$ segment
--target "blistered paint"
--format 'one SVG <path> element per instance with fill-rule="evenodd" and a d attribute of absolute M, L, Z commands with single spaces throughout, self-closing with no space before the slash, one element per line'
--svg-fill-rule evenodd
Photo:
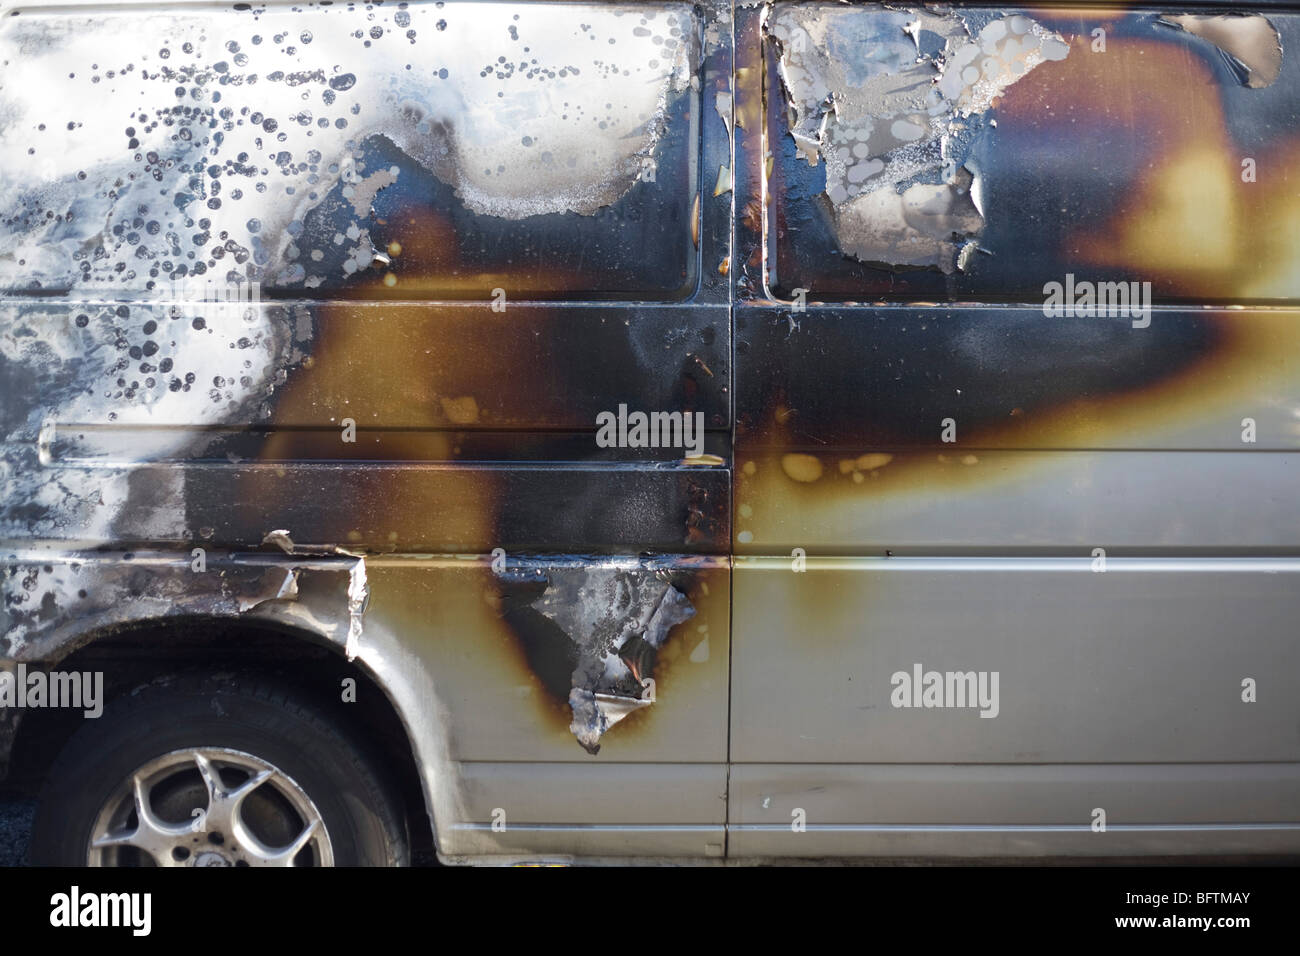
<path fill-rule="evenodd" d="M 949 273 L 966 264 L 969 245 L 983 225 L 975 173 L 966 166 L 969 149 L 997 95 L 1042 63 L 1066 58 L 1070 49 L 1063 38 L 1021 13 L 992 20 L 974 31 L 959 13 L 938 14 L 921 10 L 852 10 L 828 5 L 780 5 L 768 19 L 767 33 L 779 43 L 779 68 L 791 116 L 790 133 L 809 165 L 825 164 L 825 194 L 833 206 L 835 228 L 843 253 L 861 260 L 899 266 L 929 266 Z"/>
<path fill-rule="evenodd" d="M 20 10 L 0 21 L 0 219 L 0 286 L 15 292 L 68 293 L 71 300 L 17 300 L 0 310 L 0 492 L 0 535 L 59 539 L 75 528 L 84 540 L 184 541 L 205 536 L 185 521 L 186 474 L 97 473 L 63 457 L 57 442 L 63 425 L 136 425 L 131 460 L 200 456 L 215 438 L 202 429 L 220 423 L 264 423 L 286 375 L 313 352 L 316 320 L 308 306 L 263 303 L 261 291 L 334 287 L 399 253 L 392 244 L 377 250 L 371 236 L 375 197 L 401 180 L 402 165 L 367 166 L 368 149 L 383 141 L 451 185 L 469 209 L 485 216 L 517 218 L 563 210 L 588 216 L 632 187 L 664 130 L 669 95 L 690 87 L 699 50 L 689 6 L 568 5 L 562 18 L 532 4 L 415 3 L 377 9 L 352 7 Z M 131 495 L 149 499 L 148 519 L 127 530 L 118 521 Z"/>
<path fill-rule="evenodd" d="M 28 12 L 5 18 L 0 47 L 5 77 L 0 92 L 0 214 L 10 229 L 0 240 L 0 282 L 7 287 L 148 289 L 165 276 L 212 274 L 297 286 L 332 266 L 329 249 L 368 212 L 367 195 L 397 178 L 398 169 L 366 170 L 362 145 L 384 137 L 444 182 L 477 214 L 515 218 L 567 210 L 588 215 L 616 200 L 634 184 L 664 127 L 668 95 L 688 88 L 699 51 L 689 7 L 601 4 L 559 18 L 534 5 L 502 3 L 408 3 L 396 8 L 314 7 L 308 19 L 291 8 Z M 313 234 L 304 225 L 339 182 L 354 183 L 349 216 Z"/>
<path fill-rule="evenodd" d="M 347 593 L 349 626 L 345 646 L 345 655 L 348 661 L 353 661 L 360 652 L 360 641 L 364 627 L 364 615 L 369 599 L 369 589 L 367 581 L 365 559 L 364 555 L 355 555 L 356 559 L 350 569 Z"/>
<path fill-rule="evenodd" d="M 591 755 L 599 751 L 601 738 L 609 729 L 631 713 L 654 703 L 653 676 L 656 659 L 672 628 L 695 615 L 690 600 L 667 579 L 666 572 L 640 567 L 635 561 L 586 562 L 546 569 L 547 587 L 532 606 L 560 627 L 577 648 L 569 700 L 572 713 L 571 733 Z"/>
<path fill-rule="evenodd" d="M 105 542 L 124 536 L 136 541 L 180 541 L 203 537 L 200 529 L 187 529 L 184 500 L 185 477 L 180 470 L 144 476 L 124 469 L 108 473 L 64 456 L 62 437 L 79 435 L 78 425 L 160 426 L 134 432 L 129 461 L 164 458 L 187 446 L 197 455 L 215 437 L 195 428 L 230 420 L 263 421 L 269 414 L 269 403 L 286 367 L 302 359 L 312 331 L 303 307 L 260 304 L 241 306 L 200 302 L 61 305 L 41 300 L 0 307 L 0 516 L 0 536 L 12 538 L 62 538 L 71 530 L 82 540 Z M 114 526 L 132 494 L 150 503 L 131 530 Z"/>
<path fill-rule="evenodd" d="M 57 660 L 93 635 L 89 632 L 144 620 L 251 617 L 302 627 L 344 647 L 364 607 L 364 593 L 354 588 L 356 563 L 325 557 L 302 556 L 290 561 L 282 556 L 243 555 L 234 561 L 228 553 L 209 553 L 200 567 L 187 555 L 163 552 L 107 553 L 22 549 L 6 553 L 0 576 L 0 657 L 19 660 Z M 306 599 L 303 584 L 313 584 Z"/>

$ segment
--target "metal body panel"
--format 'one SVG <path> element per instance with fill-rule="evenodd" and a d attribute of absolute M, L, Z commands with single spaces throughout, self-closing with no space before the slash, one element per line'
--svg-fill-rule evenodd
<path fill-rule="evenodd" d="M 279 627 L 333 648 L 378 681 L 406 729 L 441 855 L 449 860 L 1077 855 L 1300 852 L 1297 452 L 1300 448 L 1300 208 L 1297 189 L 1300 15 L 1269 2 L 1213 27 L 1162 9 L 893 8 L 881 4 L 448 2 L 387 5 L 27 4 L 0 9 L 0 623 L 0 663 L 52 665 L 113 628 L 217 618 Z M 628 410 L 699 417 L 695 443 L 602 442 L 601 417 Z M 1130 314 L 1048 315 L 1049 283 L 1135 283 Z M 929 670 L 998 677 L 996 718 L 920 689 Z M 14 715 L 0 712 L 0 744 L 13 738 Z"/>
<path fill-rule="evenodd" d="M 1067 856 L 1074 857 L 1175 856 L 1187 854 L 1294 854 L 1300 847 L 1300 825 L 1293 821 L 1299 780 L 1295 764 L 1085 764 L 1070 766 L 1019 764 L 910 765 L 837 763 L 817 765 L 744 764 L 732 766 L 729 854 L 734 857 L 930 857 Z M 1104 834 L 1093 831 L 1090 814 L 1098 805 L 1110 809 Z M 806 812 L 807 830 L 793 833 L 789 822 L 796 807 Z M 1234 809 L 1230 822 L 1222 814 L 1229 805 Z"/>
<path fill-rule="evenodd" d="M 889 465 L 860 483 L 853 479 L 858 457 L 850 451 L 826 457 L 836 465 L 823 468 L 825 492 L 790 480 L 780 457 L 743 459 L 737 483 L 739 554 L 791 554 L 795 547 L 831 555 L 940 554 L 1029 555 L 1039 553 L 1088 556 L 1097 547 L 1120 554 L 1290 554 L 1295 530 L 1277 517 L 1293 496 L 1300 464 L 1292 452 L 1141 452 L 960 450 L 953 452 L 897 453 Z M 856 463 L 840 472 L 839 461 Z"/>
<path fill-rule="evenodd" d="M 1300 23 L 1291 11 L 1243 11 L 1212 34 L 1174 8 L 958 7 L 926 12 L 877 4 L 774 3 L 764 20 L 767 140 L 775 160 L 766 193 L 768 287 L 779 300 L 804 286 L 815 300 L 1041 302 L 1044 284 L 1073 272 L 1080 278 L 1149 280 L 1157 302 L 1289 304 L 1300 292 L 1296 273 L 1295 64 L 1289 53 L 1300 39 Z M 1252 182 L 1241 177 L 1243 157 L 1270 171 Z M 894 200 L 913 187 L 923 187 L 905 207 Z"/>
<path fill-rule="evenodd" d="M 463 826 L 443 834 L 443 845 L 454 848 L 439 854 L 445 863 L 496 864 L 568 861 L 625 866 L 643 862 L 659 864 L 704 863 L 721 862 L 727 830 L 721 825 L 642 826 L 623 824 L 616 826 L 583 825 L 579 826 L 520 825 L 509 830 L 507 834 L 492 832 L 490 824 Z"/>
<path fill-rule="evenodd" d="M 721 764 L 623 764 L 611 775 L 604 763 L 595 765 L 560 761 L 542 762 L 464 762 L 459 766 L 465 783 L 467 820 L 489 822 L 502 792 L 510 794 L 515 818 L 527 825 L 608 827 L 629 824 L 639 827 L 714 827 L 714 838 L 720 835 L 726 818 L 726 768 Z M 584 802 L 574 801 L 575 792 L 591 796 L 591 813 Z"/>
<path fill-rule="evenodd" d="M 1088 764 L 1063 768 L 1040 764 L 929 764 L 916 766 L 835 762 L 816 767 L 825 784 L 817 789 L 802 788 L 804 770 L 768 764 L 749 764 L 732 768 L 732 794 L 738 809 L 732 820 L 740 827 L 786 826 L 794 806 L 807 809 L 809 822 L 820 826 L 855 825 L 887 827 L 934 826 L 1066 827 L 1087 824 L 1092 806 L 1114 807 L 1108 827 L 1152 827 L 1160 825 L 1226 826 L 1221 809 L 1228 804 L 1240 808 L 1232 823 L 1300 827 L 1293 819 L 1300 773 L 1294 765 L 1273 763 L 1191 764 Z"/>
<path fill-rule="evenodd" d="M 716 103 L 730 76 L 729 7 L 652 4 L 418 3 L 360 8 L 339 6 L 53 8 L 39 3 L 4 12 L 6 139 L 0 340 L 0 470 L 6 660 L 54 664 L 104 629 L 192 616 L 271 621 L 330 644 L 376 677 L 405 724 L 443 855 L 722 856 L 725 840 L 730 574 L 730 194 L 713 192 L 713 172 L 730 157 L 729 114 Z M 700 418 L 691 446 L 628 448 L 597 443 L 598 415 L 625 407 Z M 66 90 L 69 105 L 93 91 L 99 110 L 47 124 L 25 92 L 36 85 Z M 554 783 L 521 792 L 516 769 Z M 564 808 L 558 781 L 586 781 Z M 204 550 L 210 571 L 193 573 L 190 549 Z M 491 826 L 497 806 L 516 828 Z"/>
<path fill-rule="evenodd" d="M 1291 627 L 1300 563 L 1295 560 L 1112 559 L 1104 573 L 1094 573 L 1089 559 L 809 559 L 805 572 L 793 572 L 790 560 L 739 559 L 735 573 L 732 720 L 732 759 L 738 763 L 1067 764 L 1294 761 L 1299 744 L 1294 717 L 1294 698 L 1300 691 L 1300 647 L 1279 637 Z M 894 705 L 892 676 L 919 662 L 927 672 L 999 672 L 996 706 L 949 709 Z M 1269 686 L 1268 698 L 1246 707 L 1241 700 L 1242 680 L 1249 676 Z M 772 684 L 772 661 L 781 661 L 779 682 Z"/>
<path fill-rule="evenodd" d="M 1293 857 L 1300 847 L 1300 829 L 1292 825 L 1202 825 L 1113 826 L 1101 838 L 1086 825 L 1062 827 L 945 826 L 812 826 L 796 835 L 787 824 L 761 829 L 744 824 L 728 827 L 730 854 L 738 860 L 858 858 L 903 859 L 913 863 L 948 859 L 971 860 L 1052 858 L 1069 860 L 1107 858 L 1211 856 Z"/>
<path fill-rule="evenodd" d="M 737 13 L 737 138 L 736 401 L 731 784 L 728 853 L 732 857 L 1119 855 L 1296 851 L 1296 543 L 1297 288 L 1300 260 L 1293 224 L 1297 64 L 1288 42 L 1300 22 L 1291 11 L 1252 11 L 1215 21 L 1217 47 L 1201 22 L 1161 9 L 894 8 L 873 4 L 779 3 Z M 1052 284 L 1078 281 L 1139 283 L 1145 309 L 1052 311 Z M 969 706 L 963 691 L 994 688 L 998 707 Z M 1248 177 L 1244 158 L 1272 169 L 1267 182 Z M 1256 680 L 1278 692 L 1268 703 L 1252 695 Z"/>
<path fill-rule="evenodd" d="M 407 650 L 430 676 L 432 694 L 445 710 L 442 733 L 452 759 L 474 761 L 573 761 L 582 755 L 570 735 L 569 680 L 573 667 L 569 638 L 530 603 L 538 588 L 522 594 L 507 588 L 505 594 L 486 560 L 379 559 L 366 562 L 371 598 L 366 620 L 403 636 Z M 697 610 L 664 647 L 652 676 L 656 679 L 656 704 L 626 718 L 601 747 L 614 763 L 725 763 L 729 616 L 728 572 L 724 564 L 696 568 L 677 562 L 684 578 L 678 585 Z M 543 576 L 549 568 L 541 561 L 529 564 L 532 571 Z M 620 770 L 611 768 L 611 782 Z"/>

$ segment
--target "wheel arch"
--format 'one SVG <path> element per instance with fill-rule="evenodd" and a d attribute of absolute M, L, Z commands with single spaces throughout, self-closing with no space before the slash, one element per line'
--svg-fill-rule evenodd
<path fill-rule="evenodd" d="M 366 744 L 375 746 L 403 804 L 414 848 L 436 852 L 436 827 L 411 725 L 386 683 L 362 657 L 348 661 L 336 640 L 307 628 L 250 616 L 234 618 L 208 614 L 184 614 L 132 620 L 90 620 L 60 643 L 57 656 L 27 666 L 59 671 L 103 674 L 101 707 L 143 686 L 189 674 L 249 673 L 293 688 L 348 725 Z M 11 788 L 34 794 L 85 717 L 80 710 L 31 709 L 23 711 L 14 731 L 7 782 Z M 354 680 L 355 698 L 345 701 L 344 680 Z"/>

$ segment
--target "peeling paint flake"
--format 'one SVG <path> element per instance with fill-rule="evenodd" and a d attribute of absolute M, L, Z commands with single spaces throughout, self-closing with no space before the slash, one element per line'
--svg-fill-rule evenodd
<path fill-rule="evenodd" d="M 356 658 L 360 650 L 360 639 L 362 635 L 364 623 L 364 615 L 369 602 L 370 593 L 367 578 L 365 560 L 364 556 L 357 556 L 357 560 L 352 566 L 349 573 L 348 598 L 349 625 L 345 648 L 346 659 L 350 662 Z"/>
<path fill-rule="evenodd" d="M 263 539 L 262 544 L 265 545 L 270 544 L 278 546 L 287 553 L 292 554 L 294 550 L 295 546 L 290 536 L 290 531 L 283 529 L 276 529 L 266 534 Z"/>
<path fill-rule="evenodd" d="M 573 714 L 570 729 L 579 744 L 591 754 L 599 752 L 602 735 L 628 715 L 654 703 L 653 674 L 658 655 L 673 627 L 696 614 L 690 600 L 668 580 L 666 572 L 623 562 L 585 563 L 546 569 L 547 589 L 533 601 L 533 607 L 560 627 L 576 647 L 576 662 L 568 701 Z"/>
<path fill-rule="evenodd" d="M 268 569 L 259 577 L 256 590 L 247 589 L 235 595 L 239 612 L 243 613 L 266 602 L 276 600 L 295 600 L 298 595 L 298 574 L 295 568 L 272 567 Z"/>
<path fill-rule="evenodd" d="M 338 560 L 301 558 L 288 563 L 283 557 L 239 558 L 216 552 L 209 554 L 206 573 L 194 573 L 188 556 L 156 551 L 129 554 L 102 552 L 56 552 L 36 549 L 10 552 L 0 567 L 0 657 L 37 660 L 65 651 L 68 637 L 121 623 L 153 619 L 249 616 L 304 625 L 356 651 L 369 594 L 362 557 L 345 567 Z M 346 592 L 341 571 L 347 573 Z"/>
<path fill-rule="evenodd" d="M 371 207 L 378 192 L 396 182 L 400 171 L 396 166 L 391 168 L 378 170 L 362 178 L 354 184 L 344 187 L 342 193 L 350 202 L 356 215 L 365 219 L 370 215 Z"/>
<path fill-rule="evenodd" d="M 1275 26 L 1265 16 L 1258 14 L 1230 14 L 1210 15 L 1182 14 L 1162 16 L 1157 23 L 1179 29 L 1208 42 L 1216 48 L 1243 85 L 1252 88 L 1265 88 L 1275 82 L 1280 73 L 1283 55 L 1281 38 Z"/>
<path fill-rule="evenodd" d="M 823 165 L 841 251 L 862 261 L 896 266 L 937 268 L 949 274 L 970 259 L 962 252 L 983 227 L 976 172 L 966 166 L 970 148 L 995 100 L 1005 89 L 1045 62 L 1065 59 L 1070 49 L 1063 38 L 1020 13 L 991 20 L 975 31 L 959 13 L 803 4 L 778 6 L 765 27 L 779 54 L 778 66 L 789 112 L 790 134 L 809 165 Z"/>
<path fill-rule="evenodd" d="M 288 530 L 276 529 L 264 536 L 262 544 L 275 544 L 289 554 L 331 554 L 344 555 L 355 559 L 348 571 L 347 604 L 348 625 L 345 643 L 345 655 L 348 661 L 354 660 L 360 652 L 360 641 L 364 628 L 364 617 L 369 603 L 370 595 L 364 554 L 339 547 L 312 546 L 300 547 L 293 542 Z M 295 570 L 292 574 L 292 589 L 286 592 L 287 583 L 275 597 L 292 599 L 297 596 L 297 575 Z M 274 598 L 262 598 L 254 603 Z M 248 609 L 241 605 L 241 611 Z"/>

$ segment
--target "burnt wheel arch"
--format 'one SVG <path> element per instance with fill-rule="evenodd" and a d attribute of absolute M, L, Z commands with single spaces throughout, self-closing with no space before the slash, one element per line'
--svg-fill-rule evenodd
<path fill-rule="evenodd" d="M 392 701 L 372 673 L 358 661 L 346 662 L 341 649 L 308 632 L 256 622 L 194 617 L 146 621 L 89 632 L 75 641 L 75 648 L 57 660 L 40 662 L 41 669 L 104 672 L 104 705 L 145 685 L 203 675 L 225 674 L 272 682 L 306 697 L 332 717 L 344 723 L 376 749 L 377 759 L 393 777 L 392 784 L 400 797 L 410 833 L 413 860 L 429 861 L 436 850 L 430 813 L 425 800 L 410 735 Z M 79 711 L 28 709 L 21 714 L 9 755 L 8 789 L 35 796 L 55 761 L 84 719 Z M 343 703 L 341 687 L 344 678 L 356 680 L 356 703 Z"/>

